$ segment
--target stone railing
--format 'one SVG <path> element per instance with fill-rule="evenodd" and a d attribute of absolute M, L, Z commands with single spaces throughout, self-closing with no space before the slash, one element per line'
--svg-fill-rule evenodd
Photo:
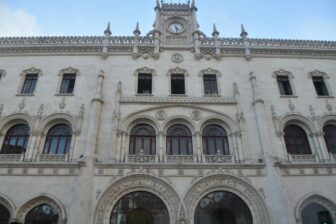
<path fill-rule="evenodd" d="M 314 163 L 318 162 L 317 159 L 316 155 L 311 154 L 297 155 L 289 154 L 289 162 L 294 163 Z"/>
<path fill-rule="evenodd" d="M 66 154 L 39 154 L 37 160 L 39 162 L 53 163 L 66 162 L 68 159 L 68 155 Z"/>
<path fill-rule="evenodd" d="M 167 163 L 197 163 L 197 155 L 164 155 L 164 162 Z"/>
<path fill-rule="evenodd" d="M 20 154 L 0 154 L 0 161 L 1 163 L 14 162 L 22 162 L 24 158 L 24 153 Z"/>
<path fill-rule="evenodd" d="M 231 155 L 204 155 L 202 159 L 203 159 L 202 163 L 234 163 L 234 157 Z"/>
<path fill-rule="evenodd" d="M 144 155 L 138 154 L 140 155 L 125 155 L 125 162 L 132 163 L 156 163 L 160 160 L 158 160 L 159 156 L 157 155 Z"/>

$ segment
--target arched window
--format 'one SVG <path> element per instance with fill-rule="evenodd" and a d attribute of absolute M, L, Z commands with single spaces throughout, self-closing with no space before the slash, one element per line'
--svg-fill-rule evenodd
<path fill-rule="evenodd" d="M 336 154 L 336 126 L 334 125 L 327 125 L 323 127 L 324 137 L 327 147 L 328 151 L 333 154 Z"/>
<path fill-rule="evenodd" d="M 167 154 L 170 155 L 191 155 L 192 153 L 192 137 L 190 129 L 184 125 L 180 124 L 177 124 L 170 127 L 167 132 L 166 144 L 167 146 Z"/>
<path fill-rule="evenodd" d="M 58 224 L 58 220 L 59 216 L 57 210 L 55 209 L 51 206 L 47 204 L 42 204 L 38 206 L 37 206 L 30 211 L 29 212 L 26 216 L 25 220 L 25 224 Z"/>
<path fill-rule="evenodd" d="M 143 191 L 136 191 L 125 195 L 116 203 L 111 213 L 110 220 L 110 224 L 169 224 L 169 215 L 167 207 L 161 199 L 155 195 L 151 193 Z"/>
<path fill-rule="evenodd" d="M 29 134 L 30 128 L 25 124 L 17 124 L 9 129 L 6 134 L 1 150 L 0 154 L 18 154 L 23 153 L 26 151 L 27 145 L 29 138 Z"/>
<path fill-rule="evenodd" d="M 132 154 L 139 154 L 142 149 L 143 153 L 147 155 L 151 155 L 155 154 L 156 144 L 156 136 L 154 128 L 149 125 L 145 124 L 139 124 L 134 127 L 131 131 L 130 136 L 130 146 L 129 153 Z"/>
<path fill-rule="evenodd" d="M 330 213 L 325 207 L 317 203 L 310 203 L 303 209 L 301 214 L 302 222 L 303 224 L 310 223 L 311 223 L 332 224 L 333 223 L 331 214 Z"/>
<path fill-rule="evenodd" d="M 10 213 L 6 207 L 1 204 L 0 205 L 0 224 L 8 224 L 10 219 Z"/>
<path fill-rule="evenodd" d="M 57 124 L 50 129 L 47 134 L 43 153 L 46 154 L 66 154 L 69 152 L 72 134 L 72 130 L 70 126 L 66 124 Z"/>
<path fill-rule="evenodd" d="M 293 154 L 311 154 L 311 150 L 309 144 L 306 132 L 300 127 L 297 125 L 291 124 L 286 126 L 284 130 L 285 134 L 285 137 L 284 135 L 287 151 L 288 153 Z"/>
<path fill-rule="evenodd" d="M 219 154 L 228 155 L 230 154 L 229 149 L 227 134 L 225 130 L 225 129 L 218 125 L 217 125 L 212 124 L 205 127 L 202 134 L 203 144 L 203 150 L 204 154 L 209 155 Z"/>

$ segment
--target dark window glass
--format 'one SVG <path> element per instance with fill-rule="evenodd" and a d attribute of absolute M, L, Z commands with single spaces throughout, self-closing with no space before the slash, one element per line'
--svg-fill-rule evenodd
<path fill-rule="evenodd" d="M 293 154 L 311 154 L 311 151 L 306 133 L 302 128 L 297 125 L 290 124 L 292 125 L 287 125 L 284 130 L 285 134 L 285 137 L 284 135 L 287 151 L 288 153 Z"/>
<path fill-rule="evenodd" d="M 203 142 L 203 148 L 204 154 L 211 155 L 219 154 L 224 155 L 230 155 L 227 134 L 224 128 L 223 128 L 218 125 L 211 124 L 204 128 L 202 136 Z"/>
<path fill-rule="evenodd" d="M 172 75 L 171 76 L 171 94 L 185 94 L 185 84 L 184 75 L 182 74 L 174 74 Z"/>
<path fill-rule="evenodd" d="M 167 144 L 167 154 L 170 155 L 191 155 L 192 153 L 192 136 L 190 131 L 189 128 L 184 125 L 178 124 L 177 124 L 170 127 L 167 132 L 166 142 Z"/>
<path fill-rule="evenodd" d="M 336 154 L 336 126 L 334 125 L 327 125 L 323 127 L 324 137 L 327 147 L 328 151 L 333 154 Z"/>
<path fill-rule="evenodd" d="M 31 75 L 26 75 L 23 87 L 21 93 L 24 94 L 33 94 L 35 90 L 36 85 L 38 77 L 38 75 L 36 74 L 29 74 Z"/>
<path fill-rule="evenodd" d="M 204 93 L 207 94 L 217 95 L 218 94 L 217 81 L 216 75 L 205 75 L 203 76 L 204 88 Z"/>
<path fill-rule="evenodd" d="M 57 210 L 52 207 L 52 206 L 45 204 L 40 204 L 42 205 L 37 206 L 30 211 L 26 216 L 25 220 L 25 224 L 58 224 L 59 214 L 58 216 Z"/>
<path fill-rule="evenodd" d="M 277 76 L 277 80 L 280 91 L 280 94 L 283 95 L 293 95 L 292 88 L 291 88 L 288 76 Z"/>
<path fill-rule="evenodd" d="M 130 134 L 130 154 L 139 154 L 140 150 L 143 150 L 143 153 L 147 155 L 151 155 L 155 154 L 156 140 L 155 130 L 149 125 L 145 124 L 139 124 L 133 128 Z"/>
<path fill-rule="evenodd" d="M 324 77 L 318 76 L 314 77 L 313 78 L 313 82 L 318 96 L 327 96 L 329 95 L 325 84 L 323 78 Z"/>
<path fill-rule="evenodd" d="M 0 224 L 8 224 L 10 219 L 10 213 L 6 207 L 1 204 L 0 205 Z"/>
<path fill-rule="evenodd" d="M 19 124 L 10 128 L 7 132 L 1 150 L 0 154 L 19 154 L 25 152 L 26 150 L 29 137 L 29 132 L 30 130 L 28 126 L 24 124 Z"/>
<path fill-rule="evenodd" d="M 329 211 L 322 205 L 318 203 L 312 202 L 314 203 L 307 204 L 302 210 L 301 214 L 301 218 L 302 224 L 333 224 L 332 216 L 331 215 Z"/>
<path fill-rule="evenodd" d="M 60 93 L 73 93 L 76 79 L 76 75 L 74 74 L 64 74 L 63 77 L 60 90 Z"/>
<path fill-rule="evenodd" d="M 69 152 L 72 134 L 72 130 L 71 129 L 68 125 L 64 124 L 58 124 L 51 128 L 48 132 L 46 138 L 46 140 L 43 153 L 46 154 L 66 154 Z"/>
<path fill-rule="evenodd" d="M 137 191 L 125 195 L 117 202 L 113 209 L 111 213 L 110 220 L 110 224 L 169 224 L 169 214 L 166 206 L 159 197 L 151 193 L 143 191 Z"/>
<path fill-rule="evenodd" d="M 234 194 L 230 192 L 226 191 L 216 191 L 208 194 L 201 199 L 198 203 L 195 213 L 195 224 L 223 224 L 221 223 L 230 224 L 242 223 L 245 224 L 253 224 L 252 215 L 250 210 L 247 204 L 241 198 Z"/>
<path fill-rule="evenodd" d="M 141 94 L 151 94 L 152 92 L 152 75 L 150 74 L 139 74 L 138 79 L 138 93 Z"/>
<path fill-rule="evenodd" d="M 329 212 L 327 211 L 322 211 L 318 213 L 318 217 L 319 221 L 320 224 L 332 224 Z"/>

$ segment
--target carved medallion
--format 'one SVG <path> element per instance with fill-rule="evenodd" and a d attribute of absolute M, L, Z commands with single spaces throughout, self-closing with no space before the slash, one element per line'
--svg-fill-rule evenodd
<path fill-rule="evenodd" d="M 202 117 L 200 111 L 192 111 L 191 116 L 193 120 L 197 121 L 201 120 Z"/>
<path fill-rule="evenodd" d="M 181 54 L 177 53 L 173 54 L 171 58 L 172 62 L 176 63 L 180 63 L 183 62 L 183 56 Z"/>
<path fill-rule="evenodd" d="M 165 120 L 167 116 L 167 113 L 163 110 L 159 110 L 158 112 L 157 110 L 156 117 L 158 120 Z"/>

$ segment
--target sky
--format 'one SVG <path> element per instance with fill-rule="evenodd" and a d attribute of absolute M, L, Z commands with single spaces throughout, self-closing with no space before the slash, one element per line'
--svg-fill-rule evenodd
<path fill-rule="evenodd" d="M 108 22 L 111 22 L 112 36 L 131 36 L 138 20 L 143 36 L 152 29 L 155 16 L 154 8 L 157 0 L 0 0 L 0 37 L 7 36 L 102 36 Z M 336 40 L 336 0 L 196 0 L 197 12 L 197 17 L 200 28 L 207 36 L 211 36 L 213 23 L 215 23 L 221 37 L 239 37 L 240 31 L 240 24 L 244 24 L 246 30 L 251 38 L 301 39 L 318 40 Z M 188 0 L 164 0 L 168 3 L 184 3 Z"/>

